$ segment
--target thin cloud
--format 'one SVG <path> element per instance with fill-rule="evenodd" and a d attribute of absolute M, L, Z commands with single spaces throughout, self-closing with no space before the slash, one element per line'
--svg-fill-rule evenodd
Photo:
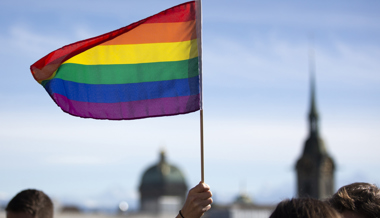
<path fill-rule="evenodd" d="M 375 21 L 380 17 L 374 9 L 380 6 L 376 3 L 359 3 L 354 11 L 348 11 L 346 7 L 346 3 L 339 2 L 335 3 L 327 2 L 298 2 L 296 7 L 283 2 L 270 2 L 244 1 L 237 4 L 230 4 L 228 8 L 228 13 L 225 13 L 223 4 L 214 5 L 209 1 L 204 4 L 204 19 L 213 23 L 217 22 L 260 25 L 270 26 L 277 25 L 275 26 L 297 27 L 319 29 L 363 29 L 372 30 L 380 27 L 379 23 Z M 213 10 L 210 9 L 212 4 Z"/>
<path fill-rule="evenodd" d="M 225 86 L 234 86 L 235 84 L 227 81 L 241 80 L 247 83 L 247 80 L 253 84 L 265 82 L 272 85 L 277 83 L 281 85 L 285 79 L 294 82 L 304 81 L 308 75 L 308 54 L 309 46 L 301 42 L 295 43 L 279 38 L 268 39 L 260 38 L 256 38 L 255 43 L 249 44 L 239 42 L 239 41 L 218 37 L 208 44 L 204 57 L 205 61 L 205 72 L 206 78 L 213 84 L 222 84 Z M 317 76 L 323 79 L 325 83 L 343 83 L 349 85 L 351 89 L 364 87 L 370 84 L 380 83 L 380 77 L 377 72 L 380 67 L 379 61 L 377 60 L 380 55 L 380 47 L 365 45 L 354 45 L 339 41 L 334 41 L 333 46 L 327 49 L 321 45 L 316 47 L 316 58 Z M 241 85 L 240 83 L 236 83 L 235 85 Z"/>
<path fill-rule="evenodd" d="M 84 165 L 102 165 L 111 163 L 115 161 L 113 161 L 109 159 L 105 159 L 104 157 L 96 156 L 91 156 L 83 155 L 85 156 L 78 155 L 74 155 L 76 156 L 53 156 L 46 159 L 46 163 L 50 164 L 59 165 L 79 165 L 77 166 Z"/>
<path fill-rule="evenodd" d="M 10 27 L 7 33 L 0 38 L 0 44 L 7 48 L 2 52 L 7 51 L 14 55 L 30 57 L 43 56 L 54 49 L 57 49 L 70 42 L 71 40 L 60 37 L 39 33 L 32 31 L 27 27 L 18 24 Z"/>

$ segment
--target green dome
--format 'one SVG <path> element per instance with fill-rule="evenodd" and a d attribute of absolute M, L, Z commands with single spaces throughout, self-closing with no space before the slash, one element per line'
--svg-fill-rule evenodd
<path fill-rule="evenodd" d="M 141 184 L 142 185 L 151 185 L 166 184 L 164 185 L 171 184 L 185 184 L 185 179 L 181 171 L 176 167 L 167 163 L 166 161 L 165 152 L 162 151 L 160 154 L 160 159 L 159 163 L 148 168 L 144 173 L 142 177 Z"/>
<path fill-rule="evenodd" d="M 160 154 L 160 159 L 158 163 L 148 168 L 143 174 L 139 188 L 140 196 L 140 210 L 147 212 L 157 213 L 163 210 L 163 197 L 168 197 L 175 200 L 175 204 L 174 207 L 178 207 L 178 211 L 185 201 L 187 191 L 187 187 L 184 176 L 180 170 L 176 167 L 167 163 L 165 157 L 165 153 L 162 151 Z"/>
<path fill-rule="evenodd" d="M 246 194 L 243 193 L 241 194 L 235 199 L 234 203 L 237 204 L 242 204 L 246 205 L 253 204 L 253 203 L 250 197 Z"/>

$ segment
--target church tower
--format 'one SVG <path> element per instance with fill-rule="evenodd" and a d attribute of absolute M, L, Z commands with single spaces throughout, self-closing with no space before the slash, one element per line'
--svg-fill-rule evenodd
<path fill-rule="evenodd" d="M 334 192 L 334 177 L 335 165 L 333 160 L 328 154 L 323 141 L 320 137 L 319 133 L 318 118 L 319 118 L 316 106 L 315 85 L 315 72 L 313 63 L 310 63 L 310 81 L 311 85 L 310 96 L 310 109 L 308 118 L 309 126 L 309 134 L 304 146 L 303 152 L 296 165 L 297 177 L 297 191 L 298 197 L 310 197 L 318 199 L 324 199 L 330 197 Z"/>

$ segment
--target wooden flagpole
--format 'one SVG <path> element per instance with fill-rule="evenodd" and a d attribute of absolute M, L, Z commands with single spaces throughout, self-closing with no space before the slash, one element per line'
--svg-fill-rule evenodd
<path fill-rule="evenodd" d="M 204 150 L 203 119 L 203 95 L 202 88 L 203 90 L 202 79 L 202 21 L 201 0 L 196 0 L 196 23 L 197 27 L 198 57 L 198 63 L 200 79 L 200 137 L 201 163 L 201 182 L 204 182 Z"/>
<path fill-rule="evenodd" d="M 200 129 L 201 133 L 200 131 L 201 147 L 201 182 L 204 182 L 204 148 L 203 131 L 203 109 L 200 109 Z"/>

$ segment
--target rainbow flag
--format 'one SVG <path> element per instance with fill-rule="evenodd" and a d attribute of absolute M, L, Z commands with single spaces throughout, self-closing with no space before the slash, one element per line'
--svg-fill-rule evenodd
<path fill-rule="evenodd" d="M 63 47 L 50 53 L 32 65 L 31 70 L 34 77 L 45 89 L 56 103 L 63 111 L 75 116 L 86 118 L 118 120 L 131 119 L 182 114 L 196 111 L 200 109 L 200 55 L 198 49 L 200 30 L 197 18 L 197 8 L 195 0 L 171 8 L 122 28 L 99 36 L 74 43 Z"/>

